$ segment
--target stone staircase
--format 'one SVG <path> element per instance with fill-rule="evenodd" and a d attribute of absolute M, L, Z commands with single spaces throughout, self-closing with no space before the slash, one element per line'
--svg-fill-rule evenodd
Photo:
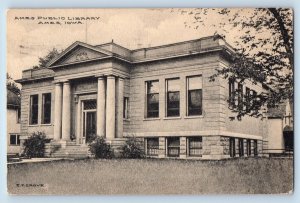
<path fill-rule="evenodd" d="M 90 154 L 89 149 L 88 145 L 76 144 L 76 142 L 74 141 L 68 141 L 65 143 L 63 143 L 51 141 L 50 143 L 45 144 L 45 157 L 60 158 L 84 158 L 91 157 L 91 152 Z M 110 145 L 116 157 L 120 157 L 122 152 L 122 148 L 125 143 L 127 139 L 128 138 L 116 138 L 114 139 L 106 142 L 110 144 Z M 140 143 L 141 147 L 143 147 L 143 141 L 141 138 Z"/>
<path fill-rule="evenodd" d="M 45 145 L 45 155 L 46 157 L 65 158 L 86 158 L 90 156 L 90 154 L 89 149 L 87 145 L 76 144 L 76 142 L 74 141 L 68 141 L 64 144 L 62 144 L 58 142 L 54 142 L 48 143 Z"/>

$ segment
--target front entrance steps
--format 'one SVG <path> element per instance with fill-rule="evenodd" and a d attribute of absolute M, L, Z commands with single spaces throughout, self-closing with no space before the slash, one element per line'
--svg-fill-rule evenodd
<path fill-rule="evenodd" d="M 45 144 L 45 157 L 66 158 L 86 158 L 90 156 L 90 154 L 89 149 L 87 145 L 76 144 L 76 142 L 74 141 L 68 141 L 64 142 L 56 141 L 52 141 L 52 142 Z"/>
<path fill-rule="evenodd" d="M 84 158 L 91 157 L 91 153 L 90 153 L 88 144 L 78 144 L 77 145 L 75 141 L 53 141 L 53 140 L 49 143 L 45 144 L 45 157 L 60 158 Z M 115 138 L 112 140 L 106 140 L 107 143 L 110 144 L 112 150 L 113 150 L 115 157 L 120 157 L 122 154 L 122 148 L 126 142 L 127 138 Z M 141 139 L 140 141 L 142 143 L 143 143 Z"/>

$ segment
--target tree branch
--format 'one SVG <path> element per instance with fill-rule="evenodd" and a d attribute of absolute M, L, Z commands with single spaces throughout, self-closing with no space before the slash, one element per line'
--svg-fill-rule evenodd
<path fill-rule="evenodd" d="M 273 15 L 277 22 L 279 26 L 280 31 L 282 35 L 285 46 L 286 51 L 288 54 L 289 61 L 291 65 L 292 70 L 294 66 L 293 56 L 293 52 L 291 48 L 292 47 L 289 41 L 289 35 L 287 29 L 285 27 L 283 20 L 280 15 L 277 9 L 275 8 L 268 8 L 268 9 Z"/>

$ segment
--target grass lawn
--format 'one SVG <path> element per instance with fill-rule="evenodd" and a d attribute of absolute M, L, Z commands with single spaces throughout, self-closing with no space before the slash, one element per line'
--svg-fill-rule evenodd
<path fill-rule="evenodd" d="M 8 191 L 12 194 L 123 194 L 212 194 L 232 194 L 237 193 L 241 194 L 282 193 L 287 193 L 293 189 L 293 159 L 287 159 L 249 158 L 247 159 L 238 159 L 218 161 L 171 160 L 163 159 L 129 160 L 120 159 L 108 160 L 96 160 L 92 159 L 68 161 L 67 160 L 39 163 L 29 163 L 8 165 Z M 21 185 L 17 186 L 17 184 L 44 184 L 44 186 Z"/>

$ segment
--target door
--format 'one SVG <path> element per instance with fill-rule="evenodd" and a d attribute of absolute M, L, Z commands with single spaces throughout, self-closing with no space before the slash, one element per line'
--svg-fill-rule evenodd
<path fill-rule="evenodd" d="M 90 142 L 92 138 L 96 135 L 96 112 L 94 111 L 86 111 L 88 112 L 84 112 L 85 121 L 84 124 L 84 137 L 86 138 L 86 142 Z"/>

